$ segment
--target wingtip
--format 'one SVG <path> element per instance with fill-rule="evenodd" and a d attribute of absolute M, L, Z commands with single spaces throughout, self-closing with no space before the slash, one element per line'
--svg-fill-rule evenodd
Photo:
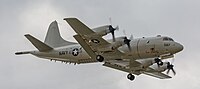
<path fill-rule="evenodd" d="M 70 18 L 66 18 L 62 19 L 67 21 L 68 20 L 74 19 L 78 19 L 74 17 Z"/>
<path fill-rule="evenodd" d="M 62 19 L 65 20 L 67 20 L 67 18 Z"/>
<path fill-rule="evenodd" d="M 30 34 L 26 34 L 24 35 L 25 37 L 32 36 Z"/>

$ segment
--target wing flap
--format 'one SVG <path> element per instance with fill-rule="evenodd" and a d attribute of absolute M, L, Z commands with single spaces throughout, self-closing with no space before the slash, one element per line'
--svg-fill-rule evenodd
<path fill-rule="evenodd" d="M 161 79 L 166 79 L 173 78 L 163 73 L 159 72 L 143 72 L 143 74 L 144 74 L 155 77 Z"/>
<path fill-rule="evenodd" d="M 78 42 L 85 50 L 92 59 L 95 59 L 96 55 L 89 45 L 82 39 L 80 35 L 74 35 L 74 37 Z"/>
<path fill-rule="evenodd" d="M 132 73 L 136 75 L 140 75 L 141 74 L 140 71 L 131 71 L 131 70 L 129 66 L 129 61 L 125 60 L 110 60 L 106 62 L 102 65 L 108 67 L 122 71 L 129 73 L 131 72 Z"/>
<path fill-rule="evenodd" d="M 108 67 L 119 70 L 126 72 L 129 72 L 129 68 L 128 70 L 125 66 L 123 66 L 117 64 L 113 64 L 109 62 L 106 62 L 102 65 Z"/>

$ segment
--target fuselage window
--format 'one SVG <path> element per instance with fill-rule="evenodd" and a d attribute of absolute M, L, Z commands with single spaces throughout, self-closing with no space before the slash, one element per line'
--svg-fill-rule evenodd
<path fill-rule="evenodd" d="M 163 37 L 163 41 L 168 41 L 169 40 L 166 36 L 164 39 Z"/>
<path fill-rule="evenodd" d="M 171 38 L 169 38 L 170 41 L 175 41 Z"/>
<path fill-rule="evenodd" d="M 147 41 L 147 45 L 149 42 L 151 41 Z"/>

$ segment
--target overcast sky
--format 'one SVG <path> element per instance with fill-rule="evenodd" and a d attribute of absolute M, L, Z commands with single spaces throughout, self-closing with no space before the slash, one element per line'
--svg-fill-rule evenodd
<path fill-rule="evenodd" d="M 199 67 L 200 57 L 199 53 L 200 47 L 200 34 L 200 0 L 117 0 L 52 0 L 0 0 L 0 39 L 1 43 L 0 50 L 1 59 L 0 66 L 0 88 L 3 89 L 134 89 L 153 89 L 199 89 L 200 87 L 200 65 Z M 168 80 L 162 80 L 144 75 L 137 76 L 134 82 L 132 82 L 126 79 L 127 73 L 105 67 L 101 63 L 78 65 L 68 65 L 57 62 L 53 62 L 30 55 L 17 56 L 13 54 L 17 51 L 36 49 L 32 45 L 23 35 L 29 33 L 43 41 L 47 31 L 48 25 L 53 21 L 58 21 L 61 33 L 64 39 L 72 41 L 76 41 L 71 37 L 75 34 L 71 27 L 62 19 L 66 17 L 77 17 L 91 28 L 107 24 L 109 24 L 109 18 L 112 17 L 112 23 L 114 26 L 119 25 L 120 29 L 116 34 L 119 35 L 123 35 L 123 30 L 126 30 L 126 35 L 129 36 L 133 34 L 134 38 L 146 36 L 146 37 L 155 36 L 159 34 L 172 37 L 176 41 L 184 45 L 184 50 L 175 56 L 175 68 L 177 75 Z"/>

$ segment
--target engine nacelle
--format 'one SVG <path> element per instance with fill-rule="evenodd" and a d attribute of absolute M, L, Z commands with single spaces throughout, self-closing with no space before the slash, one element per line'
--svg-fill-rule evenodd
<path fill-rule="evenodd" d="M 103 46 L 104 47 L 99 47 L 99 49 L 98 50 L 103 52 L 108 51 L 112 51 L 126 44 L 124 42 L 124 37 L 117 37 L 115 42 L 113 42 L 109 45 Z"/>
<path fill-rule="evenodd" d="M 147 59 L 141 59 L 135 60 L 140 63 L 141 63 L 143 68 L 146 68 L 154 64 L 155 63 L 155 59 L 151 58 Z"/>
<path fill-rule="evenodd" d="M 149 67 L 157 71 L 162 72 L 166 70 L 167 68 L 168 62 L 163 62 L 163 65 L 159 66 L 156 64 L 156 63 L 150 66 Z"/>
<path fill-rule="evenodd" d="M 104 36 L 108 34 L 109 32 L 110 34 L 109 26 L 111 25 L 106 25 L 104 26 L 103 26 L 92 29 L 95 33 L 96 31 L 96 34 L 100 36 Z"/>
<path fill-rule="evenodd" d="M 125 44 L 121 41 L 117 41 L 113 43 L 112 43 L 110 47 L 112 50 L 116 49 Z"/>

